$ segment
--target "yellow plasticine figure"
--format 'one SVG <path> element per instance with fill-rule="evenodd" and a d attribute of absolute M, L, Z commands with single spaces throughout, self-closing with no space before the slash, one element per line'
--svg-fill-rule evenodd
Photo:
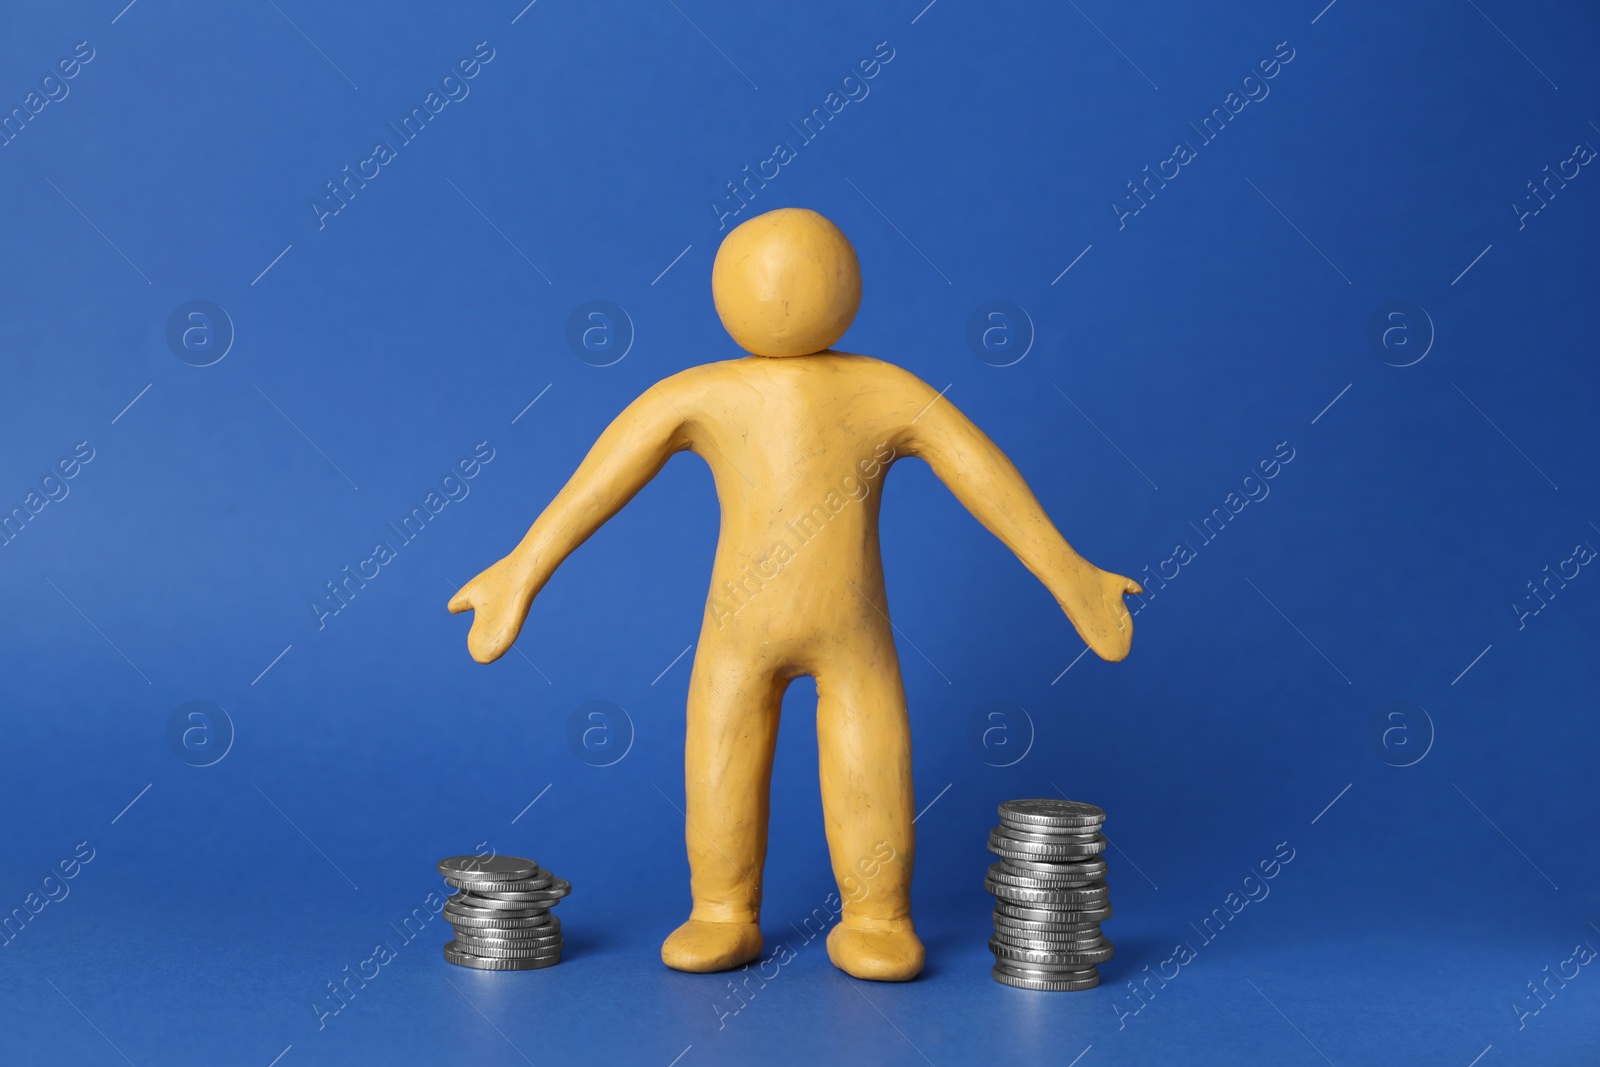
<path fill-rule="evenodd" d="M 886 600 L 878 530 L 881 489 L 891 463 L 909 455 L 923 459 L 966 508 L 1045 584 L 1090 648 L 1106 660 L 1122 660 L 1130 650 L 1133 624 L 1122 595 L 1143 590 L 1131 579 L 1098 569 L 1076 553 L 1056 530 L 1017 470 L 995 444 L 935 390 L 905 369 L 869 357 L 832 350 L 860 307 L 861 283 L 855 250 L 834 223 L 810 210 L 785 208 L 744 221 L 723 240 L 712 270 L 713 299 L 724 326 L 749 356 L 687 369 L 653 386 L 618 415 L 514 551 L 463 586 L 448 603 L 451 612 L 475 611 L 467 647 L 476 661 L 490 663 L 511 648 L 534 598 L 562 561 L 633 497 L 677 451 L 692 450 L 710 466 L 722 511 L 709 599 L 688 688 L 686 753 L 687 844 L 693 905 L 690 918 L 664 941 L 661 958 L 671 968 L 698 973 L 725 970 L 758 958 L 763 944 L 758 924 L 768 824 L 770 782 L 782 695 L 793 678 L 810 674 L 816 681 L 820 782 L 829 851 L 844 908 L 826 943 L 834 965 L 862 980 L 908 980 L 920 973 L 926 955 L 910 914 L 914 810 L 908 717 Z"/>

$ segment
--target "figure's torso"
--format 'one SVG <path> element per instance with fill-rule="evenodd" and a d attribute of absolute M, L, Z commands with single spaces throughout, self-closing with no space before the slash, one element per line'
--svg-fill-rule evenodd
<path fill-rule="evenodd" d="M 683 376 L 694 407 L 685 409 L 691 446 L 712 468 L 723 515 L 706 622 L 716 629 L 759 627 L 807 633 L 843 603 L 873 616 L 883 595 L 877 530 L 881 493 L 888 467 L 899 454 L 901 436 L 916 412 L 907 372 L 868 357 L 831 353 L 782 359 L 750 358 L 698 367 Z"/>

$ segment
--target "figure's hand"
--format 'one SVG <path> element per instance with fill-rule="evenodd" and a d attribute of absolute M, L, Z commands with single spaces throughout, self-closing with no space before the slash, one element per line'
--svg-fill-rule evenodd
<path fill-rule="evenodd" d="M 1132 618 L 1122 598 L 1125 593 L 1143 593 L 1142 587 L 1132 579 L 1090 566 L 1072 580 L 1058 600 L 1066 614 L 1088 646 L 1103 659 L 1114 662 L 1124 659 L 1131 649 L 1132 633 Z"/>
<path fill-rule="evenodd" d="M 463 586 L 449 601 L 448 608 L 453 614 L 471 610 L 476 614 L 467 641 L 470 654 L 479 663 L 491 663 L 509 650 L 517 637 L 533 599 L 534 591 L 524 576 L 516 560 L 508 556 L 484 571 Z"/>

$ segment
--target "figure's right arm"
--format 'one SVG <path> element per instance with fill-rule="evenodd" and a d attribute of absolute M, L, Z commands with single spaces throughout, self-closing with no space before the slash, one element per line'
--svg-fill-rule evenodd
<path fill-rule="evenodd" d="M 576 471 L 512 552 L 463 586 L 448 603 L 451 613 L 476 612 L 468 641 L 469 651 L 476 661 L 487 664 L 505 653 L 515 641 L 533 599 L 563 560 L 627 503 L 659 471 L 673 454 L 688 448 L 686 401 L 674 378 L 655 385 L 626 408 L 600 436 Z"/>

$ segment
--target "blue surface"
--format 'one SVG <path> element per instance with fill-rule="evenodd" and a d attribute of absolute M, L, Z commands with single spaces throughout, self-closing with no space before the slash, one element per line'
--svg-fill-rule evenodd
<path fill-rule="evenodd" d="M 1573 146 L 1600 146 L 1592 7 L 1494 2 L 990 5 L 965 2 L 795 5 L 787 14 L 717 0 L 361 5 L 100 0 L 90 5 L 3 5 L 0 106 L 38 109 L 0 147 L 7 253 L 0 262 L 0 506 L 35 509 L 0 548 L 6 627 L 0 909 L 39 907 L 0 948 L 4 1063 L 781 1063 L 1595 1063 L 1600 1042 L 1600 969 L 1572 961 L 1600 946 L 1594 783 L 1600 579 L 1573 548 L 1600 545 L 1594 355 L 1600 181 Z M 536 605 L 514 655 L 476 666 L 446 596 L 510 548 L 613 415 L 653 380 L 736 353 L 708 299 L 721 195 L 834 89 L 856 96 L 731 221 L 777 206 L 809 205 L 837 220 L 860 252 L 867 295 L 843 347 L 901 363 L 941 389 L 1010 452 L 1070 541 L 1107 569 L 1175 573 L 1139 611 L 1133 656 L 1114 666 L 1089 656 L 1047 593 L 916 463 L 897 466 L 884 506 L 884 546 L 916 741 L 919 847 L 914 902 L 930 965 L 914 984 L 849 981 L 799 931 L 833 891 L 819 812 L 811 683 L 790 690 L 778 759 L 764 932 L 796 958 L 736 1001 L 723 978 L 670 973 L 656 953 L 689 906 L 681 824 L 683 704 L 717 526 L 712 483 L 700 461 L 682 456 L 562 569 Z M 1046 996 L 990 981 L 984 838 L 999 800 L 1060 790 L 1110 811 L 1114 957 L 1096 991 Z M 566 961 L 536 974 L 478 974 L 442 962 L 443 920 L 401 933 L 438 884 L 433 862 L 481 843 L 532 856 L 572 880 Z M 320 627 L 312 602 L 437 488 L 438 514 Z M 591 299 L 625 308 L 635 337 L 623 359 L 568 346 L 568 316 Z M 968 346 L 969 317 L 991 300 L 1020 306 L 1037 335 L 1023 360 Z M 569 719 L 593 699 L 626 709 L 588 748 L 569 744 Z M 398 145 L 334 214 L 323 185 L 370 158 L 379 138 Z M 222 308 L 198 333 L 169 346 L 168 319 L 194 299 Z M 438 89 L 437 112 L 407 144 L 391 128 Z M 371 977 L 332 1015 L 327 986 L 363 967 Z M 483 441 L 494 457 L 466 481 L 444 478 Z M 1147 165 L 1171 180 L 1112 207 Z M 1284 843 L 1294 858 L 1268 881 L 1246 879 Z M 1238 109 L 1208 144 L 1195 129 L 1213 108 Z M 231 722 L 178 717 L 188 701 L 217 704 Z M 1540 210 L 1525 184 L 1566 172 Z M 885 41 L 872 79 L 842 82 Z"/>

